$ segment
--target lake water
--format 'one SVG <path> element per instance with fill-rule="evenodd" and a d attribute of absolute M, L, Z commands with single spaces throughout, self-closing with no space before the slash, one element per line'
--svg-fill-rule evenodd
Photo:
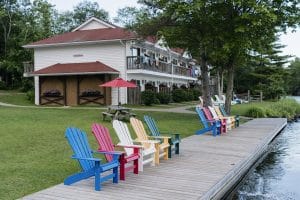
<path fill-rule="evenodd" d="M 279 136 L 275 138 L 268 153 L 264 159 L 252 170 L 248 174 L 241 184 L 237 188 L 233 196 L 229 199 L 240 200 L 296 200 L 300 199 L 300 118 L 297 122 L 289 123 Z M 300 101 L 300 97 L 296 97 L 297 101 Z"/>

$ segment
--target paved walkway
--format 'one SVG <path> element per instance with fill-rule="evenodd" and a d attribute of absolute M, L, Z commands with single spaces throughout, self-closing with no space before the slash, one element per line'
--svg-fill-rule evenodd
<path fill-rule="evenodd" d="M 202 135 L 194 135 L 183 139 L 180 147 L 181 153 L 166 161 L 162 160 L 160 165 L 155 167 L 146 166 L 143 172 L 137 175 L 128 172 L 127 181 L 120 181 L 119 184 L 112 184 L 111 181 L 104 183 L 101 191 L 94 191 L 94 179 L 92 178 L 78 182 L 70 186 L 60 184 L 33 194 L 24 197 L 25 200 L 79 200 L 83 199 L 90 200 L 145 200 L 149 199 L 162 200 L 168 199 L 177 200 L 220 199 L 227 190 L 242 176 L 265 151 L 272 140 L 287 123 L 286 119 L 278 118 L 265 118 L 263 119 L 255 119 L 246 123 L 222 136 L 214 137 L 210 134 Z"/>
<path fill-rule="evenodd" d="M 146 111 L 163 112 L 168 112 L 179 113 L 196 114 L 195 112 L 189 110 L 185 110 L 194 106 L 192 105 L 187 105 L 185 106 L 180 106 L 173 108 L 137 108 L 133 108 L 133 110 L 142 111 Z M 87 110 L 93 109 L 106 110 L 108 108 L 102 107 L 104 108 L 98 107 L 76 107 L 64 106 L 56 107 L 38 106 L 25 106 L 9 104 L 1 102 L 0 101 L 0 106 L 10 107 L 27 108 L 47 109 L 86 109 L 89 109 Z"/>

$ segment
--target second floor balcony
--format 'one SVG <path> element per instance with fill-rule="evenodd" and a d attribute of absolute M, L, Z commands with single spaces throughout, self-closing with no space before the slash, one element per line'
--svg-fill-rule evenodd
<path fill-rule="evenodd" d="M 34 66 L 32 62 L 30 61 L 25 61 L 27 62 L 23 62 L 24 73 L 23 74 L 24 77 L 29 77 L 30 75 L 34 70 Z"/>
<path fill-rule="evenodd" d="M 170 63 L 167 63 L 162 61 L 158 61 L 154 59 L 151 59 L 147 57 L 137 56 L 128 56 L 127 59 L 127 69 L 142 69 L 147 70 L 164 73 L 171 74 L 172 74 L 172 67 Z"/>
<path fill-rule="evenodd" d="M 198 77 L 194 74 L 192 69 L 190 68 L 185 67 L 176 65 L 162 61 L 149 58 L 150 57 L 138 56 L 128 56 L 127 59 L 127 68 L 128 70 L 135 69 L 140 69 L 158 72 L 163 73 L 176 75 L 195 78 Z"/>

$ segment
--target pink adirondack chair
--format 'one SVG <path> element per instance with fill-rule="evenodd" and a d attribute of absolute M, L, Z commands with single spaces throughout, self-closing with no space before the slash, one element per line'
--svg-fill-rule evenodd
<path fill-rule="evenodd" d="M 121 180 L 125 180 L 125 173 L 133 169 L 133 173 L 138 174 L 138 165 L 139 153 L 141 146 L 134 145 L 136 146 L 126 146 L 127 149 L 128 148 L 133 148 L 133 152 L 131 155 L 127 155 L 124 151 L 119 158 L 120 166 L 120 178 Z M 115 152 L 115 146 L 126 147 L 122 145 L 114 145 L 110 136 L 109 132 L 107 128 L 101 125 L 94 123 L 92 126 L 92 131 L 99 145 L 98 151 L 101 152 Z M 111 161 L 113 157 L 109 154 L 105 154 L 107 161 Z M 128 166 L 125 165 L 128 163 L 132 161 L 134 165 Z"/>
<path fill-rule="evenodd" d="M 205 116 L 207 119 L 207 120 L 214 121 L 212 120 L 219 121 L 221 125 L 220 128 L 220 133 L 225 133 L 226 131 L 226 122 L 225 122 L 221 120 L 214 119 L 210 111 L 207 107 L 203 107 L 203 111 Z"/>

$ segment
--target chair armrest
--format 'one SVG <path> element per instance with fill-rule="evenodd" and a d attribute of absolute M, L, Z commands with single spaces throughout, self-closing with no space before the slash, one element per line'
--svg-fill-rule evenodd
<path fill-rule="evenodd" d="M 166 139 L 164 138 L 170 139 L 172 137 L 168 136 L 149 136 L 149 138 L 152 138 L 157 139 L 155 138 L 162 139 Z"/>
<path fill-rule="evenodd" d="M 102 160 L 98 158 L 82 158 L 84 157 L 81 158 L 73 156 L 71 157 L 72 159 L 83 160 L 93 161 L 98 162 L 96 161 L 100 162 Z"/>
<path fill-rule="evenodd" d="M 140 145 L 130 145 L 116 144 L 118 145 L 113 145 L 117 147 L 131 148 L 139 148 L 139 149 L 144 147 Z"/>
<path fill-rule="evenodd" d="M 156 144 L 161 142 L 158 140 L 134 140 L 137 142 L 141 143 L 145 143 Z"/>
<path fill-rule="evenodd" d="M 98 150 L 96 151 L 92 151 L 92 153 L 104 154 L 119 155 L 123 154 L 126 152 L 118 151 L 108 151 Z"/>

